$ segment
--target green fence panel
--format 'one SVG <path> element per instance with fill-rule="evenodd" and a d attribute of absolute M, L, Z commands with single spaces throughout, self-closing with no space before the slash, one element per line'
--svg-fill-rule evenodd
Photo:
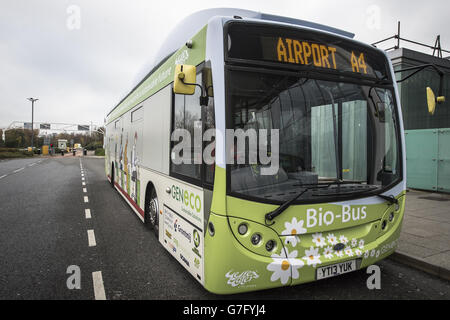
<path fill-rule="evenodd" d="M 437 183 L 438 191 L 445 192 L 450 192 L 450 129 L 438 129 L 438 168 Z"/>
<path fill-rule="evenodd" d="M 406 143 L 407 179 L 407 187 L 412 188 L 436 191 L 437 189 L 438 165 L 438 129 L 427 129 L 425 130 L 409 130 L 405 131 Z"/>

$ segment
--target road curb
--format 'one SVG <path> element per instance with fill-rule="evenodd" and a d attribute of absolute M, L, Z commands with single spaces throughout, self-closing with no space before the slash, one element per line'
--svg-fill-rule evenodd
<path fill-rule="evenodd" d="M 450 281 L 450 271 L 449 269 L 432 264 L 420 258 L 412 256 L 403 252 L 396 251 L 388 258 L 390 259 L 417 269 L 446 280 Z"/>

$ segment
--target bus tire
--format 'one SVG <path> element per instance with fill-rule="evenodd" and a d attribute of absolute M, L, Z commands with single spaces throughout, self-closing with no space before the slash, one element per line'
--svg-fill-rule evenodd
<path fill-rule="evenodd" d="M 155 190 L 152 186 L 148 186 L 147 189 L 145 201 L 145 220 L 152 229 L 156 237 L 159 238 L 159 203 L 157 195 Z"/>

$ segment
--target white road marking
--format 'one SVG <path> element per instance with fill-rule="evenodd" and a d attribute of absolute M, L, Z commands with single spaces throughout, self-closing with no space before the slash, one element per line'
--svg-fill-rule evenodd
<path fill-rule="evenodd" d="M 85 209 L 85 215 L 86 219 L 91 219 L 91 213 L 90 209 Z"/>
<path fill-rule="evenodd" d="M 82 181 L 86 180 L 84 179 L 86 178 L 82 177 Z"/>
<path fill-rule="evenodd" d="M 17 173 L 25 169 L 24 167 L 21 168 L 14 171 L 13 172 L 13 173 Z"/>
<path fill-rule="evenodd" d="M 83 188 L 83 192 L 86 193 L 87 193 L 87 188 Z"/>
<path fill-rule="evenodd" d="M 85 186 L 87 184 L 84 182 L 82 182 L 82 186 Z"/>
<path fill-rule="evenodd" d="M 36 163 L 32 163 L 32 164 L 27 165 L 30 167 L 31 167 L 35 165 L 36 165 Z"/>
<path fill-rule="evenodd" d="M 94 292 L 95 300 L 106 300 L 106 296 L 103 282 L 102 275 L 101 271 L 97 271 L 92 273 L 93 281 Z"/>
<path fill-rule="evenodd" d="M 0 179 L 4 178 L 8 175 L 2 175 L 1 177 L 0 175 Z"/>
<path fill-rule="evenodd" d="M 91 230 L 87 230 L 88 238 L 89 247 L 91 247 L 96 246 L 96 242 L 94 230 L 90 229 Z"/>
<path fill-rule="evenodd" d="M 89 196 L 84 196 L 84 202 L 87 203 L 89 202 L 88 197 Z"/>

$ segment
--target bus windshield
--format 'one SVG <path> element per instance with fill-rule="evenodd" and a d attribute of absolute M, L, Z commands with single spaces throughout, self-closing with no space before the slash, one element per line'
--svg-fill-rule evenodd
<path fill-rule="evenodd" d="M 256 130 L 265 129 L 270 134 L 272 128 L 278 130 L 279 138 L 279 167 L 276 175 L 261 175 L 261 164 L 229 164 L 229 190 L 232 194 L 275 203 L 288 200 L 303 189 L 308 189 L 299 200 L 325 202 L 327 197 L 331 198 L 346 195 L 353 196 L 369 192 L 378 192 L 400 180 L 401 176 L 401 163 L 398 124 L 395 99 L 391 88 L 309 78 L 299 75 L 290 75 L 285 72 L 264 71 L 260 69 L 240 68 L 227 68 L 227 110 L 231 115 L 228 122 L 228 129 Z M 269 144 L 268 153 L 272 150 Z"/>

